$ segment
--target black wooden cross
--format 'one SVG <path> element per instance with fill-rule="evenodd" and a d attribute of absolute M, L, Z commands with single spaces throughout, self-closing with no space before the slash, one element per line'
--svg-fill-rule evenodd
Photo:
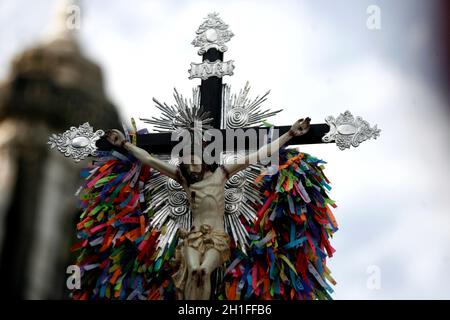
<path fill-rule="evenodd" d="M 223 86 L 222 81 L 222 75 L 231 75 L 233 66 L 227 72 L 222 68 L 227 68 L 229 62 L 224 62 L 223 55 L 227 48 L 224 43 L 228 41 L 233 35 L 217 14 L 213 13 L 208 16 L 197 32 L 197 37 L 193 42 L 194 46 L 201 47 L 198 53 L 203 55 L 203 64 L 195 65 L 200 67 L 200 75 L 191 69 L 191 77 L 202 77 L 200 89 L 200 103 L 204 110 L 208 112 L 213 120 L 212 124 L 213 128 L 222 130 L 222 136 L 226 138 L 225 131 L 230 129 L 221 129 L 221 122 L 225 119 L 222 95 Z M 351 114 L 346 112 L 336 119 L 332 118 L 327 119 L 327 123 L 312 124 L 307 134 L 297 137 L 293 137 L 287 145 L 294 145 L 328 143 L 336 139 L 339 148 L 344 149 L 351 145 L 355 147 L 365 140 L 377 137 L 380 130 L 375 127 L 371 128 L 367 122 L 358 117 L 354 119 Z M 178 141 L 171 141 L 171 132 L 165 133 L 151 133 L 137 136 L 137 145 L 151 153 L 160 154 L 169 154 Z M 103 138 L 97 141 L 97 147 L 101 150 L 106 150 L 111 148 L 110 144 Z M 286 133 L 291 126 L 275 126 L 279 135 Z M 218 72 L 213 72 L 208 68 L 215 62 L 221 65 Z M 227 150 L 226 139 L 223 139 L 223 151 L 235 151 L 239 144 L 233 143 L 234 150 Z M 269 128 L 258 127 L 258 134 L 268 135 Z M 330 131 L 330 126 L 332 130 L 325 143 L 322 138 Z M 256 128 L 241 128 L 245 132 Z M 257 142 L 264 141 L 258 137 Z M 210 70 L 206 73 L 202 74 L 204 70 Z"/>
<path fill-rule="evenodd" d="M 213 119 L 212 126 L 219 130 L 223 111 L 222 104 L 222 77 L 212 76 L 207 79 L 201 81 L 200 92 L 200 102 L 204 110 L 208 112 Z M 172 149 L 178 142 L 171 140 L 171 133 L 149 133 L 137 136 L 137 145 L 151 153 L 160 154 L 170 154 Z M 297 137 L 293 137 L 286 145 L 318 144 L 323 143 L 322 138 L 329 130 L 329 125 L 324 122 L 319 124 L 311 124 L 310 129 L 307 134 Z M 208 60 L 211 62 L 218 61 L 223 61 L 223 53 L 214 48 L 210 48 L 203 55 L 203 61 Z M 97 143 L 97 147 L 101 150 L 106 150 L 111 148 L 110 144 L 104 139 L 100 139 Z M 278 130 L 280 136 L 289 130 L 291 126 L 274 126 L 273 128 Z M 269 128 L 258 128 L 258 133 L 268 135 Z M 226 149 L 226 142 L 223 138 L 224 143 L 222 151 L 232 151 Z M 227 129 L 221 129 L 224 137 Z M 245 131 L 249 129 L 256 129 L 255 128 L 241 128 Z M 235 149 L 238 144 L 234 144 Z"/>
<path fill-rule="evenodd" d="M 190 79 L 198 77 L 202 79 L 199 92 L 199 102 L 203 109 L 209 113 L 208 117 L 213 119 L 211 126 L 222 131 L 222 137 L 231 137 L 226 130 L 235 130 L 239 123 L 248 123 L 254 126 L 265 117 L 269 117 L 278 112 L 261 111 L 258 105 L 264 101 L 264 96 L 244 106 L 236 105 L 231 106 L 231 110 L 224 110 L 230 107 L 229 103 L 235 103 L 235 101 L 226 100 L 227 106 L 221 105 L 224 100 L 222 79 L 223 75 L 232 75 L 233 67 L 233 61 L 223 61 L 223 54 L 227 49 L 225 44 L 233 35 L 216 13 L 209 15 L 197 31 L 197 36 L 193 42 L 194 46 L 200 47 L 199 53 L 203 58 L 203 62 L 199 64 L 191 63 Z M 296 145 L 329 143 L 335 141 L 338 147 L 343 150 L 351 146 L 356 147 L 362 142 L 372 138 L 376 139 L 379 135 L 380 131 L 377 126 L 371 127 L 368 122 L 359 117 L 355 117 L 347 111 L 335 118 L 330 116 L 325 119 L 326 123 L 311 124 L 308 133 L 291 139 L 286 145 Z M 75 161 L 79 161 L 93 154 L 96 150 L 110 150 L 113 146 L 105 139 L 103 130 L 94 131 L 88 122 L 77 128 L 73 127 L 62 134 L 50 136 L 48 143 L 51 148 L 55 147 L 67 157 L 72 157 Z M 172 132 L 162 132 L 137 135 L 137 145 L 151 153 L 165 155 L 171 154 L 172 150 L 180 141 L 172 141 Z M 250 137 L 255 137 L 255 128 L 258 134 L 257 142 L 262 143 L 269 134 L 269 127 L 247 127 L 241 129 L 246 140 L 244 144 L 223 140 L 223 151 L 227 152 L 238 151 L 237 148 L 244 148 L 248 150 L 247 143 Z M 172 129 L 171 117 L 175 116 L 176 109 L 167 106 L 159 105 L 166 114 L 161 118 L 152 120 L 142 119 L 149 123 L 153 123 L 168 131 Z M 231 115 L 237 116 L 240 109 L 249 107 L 244 111 L 253 112 L 249 117 L 248 121 L 238 122 L 245 118 L 232 117 L 227 113 L 231 111 Z M 291 126 L 276 126 L 271 128 L 276 130 L 279 136 L 287 132 Z M 230 120 L 234 129 L 224 129 L 220 128 Z M 237 139 L 236 132 L 232 132 L 232 136 Z M 246 89 L 243 96 L 238 99 L 245 99 Z M 232 146 L 233 150 L 226 149 Z M 93 144 L 95 140 L 96 148 Z"/>

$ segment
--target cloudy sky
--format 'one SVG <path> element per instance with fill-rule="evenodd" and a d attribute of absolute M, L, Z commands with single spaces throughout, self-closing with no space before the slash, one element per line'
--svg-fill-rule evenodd
<path fill-rule="evenodd" d="M 107 1 L 94 0 L 82 2 L 80 39 L 84 52 L 103 67 L 108 95 L 119 107 L 124 120 L 134 117 L 149 117 L 157 114 L 150 98 L 172 103 L 173 87 L 188 96 L 200 80 L 189 80 L 187 71 L 191 62 L 200 62 L 201 58 L 190 43 L 198 26 L 207 13 L 217 11 L 236 36 L 229 42 L 225 58 L 235 60 L 235 75 L 223 78 L 236 93 L 249 80 L 253 97 L 271 89 L 267 107 L 285 109 L 270 122 L 286 125 L 301 117 L 310 116 L 313 123 L 321 123 L 328 114 L 336 116 L 347 109 L 381 128 L 381 137 L 375 141 L 364 142 L 358 149 L 340 151 L 333 145 L 304 146 L 300 149 L 328 161 L 326 172 L 333 183 L 332 197 L 337 201 L 338 207 L 335 212 L 340 228 L 332 242 L 337 251 L 329 264 L 338 283 L 333 296 L 337 299 L 415 299 L 450 298 L 450 213 L 448 207 L 450 171 L 448 87 L 443 85 L 440 64 L 442 60 L 437 29 L 434 24 L 439 10 L 436 1 L 324 1 L 249 1 L 143 1 Z M 58 0 L 0 0 L 0 80 L 7 76 L 10 61 L 15 53 L 44 39 L 51 28 L 52 11 Z M 367 25 L 374 4 L 380 11 L 380 29 L 370 29 Z"/>

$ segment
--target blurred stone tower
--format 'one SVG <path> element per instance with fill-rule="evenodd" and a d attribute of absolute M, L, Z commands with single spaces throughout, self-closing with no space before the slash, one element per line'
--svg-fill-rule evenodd
<path fill-rule="evenodd" d="M 107 129 L 121 126 L 115 106 L 105 96 L 101 68 L 84 57 L 77 40 L 76 30 L 68 28 L 70 21 L 80 8 L 76 1 L 65 1 L 58 14 L 57 27 L 53 29 L 52 35 L 40 44 L 17 55 L 12 63 L 9 76 L 0 86 L 0 270 L 2 293 L 12 298 L 39 299 L 59 299 L 63 297 L 70 246 L 73 239 L 76 213 L 76 199 L 74 195 L 80 182 L 79 171 L 83 164 L 76 165 L 58 152 L 51 152 L 46 144 L 50 133 L 65 131 L 71 126 L 77 126 L 87 121 L 95 128 Z"/>

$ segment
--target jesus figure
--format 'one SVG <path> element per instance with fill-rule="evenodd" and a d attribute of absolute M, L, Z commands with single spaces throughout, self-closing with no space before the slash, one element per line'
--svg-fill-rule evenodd
<path fill-rule="evenodd" d="M 176 255 L 181 260 L 180 265 L 173 277 L 179 298 L 190 300 L 206 300 L 210 298 L 211 287 L 210 274 L 230 258 L 230 239 L 224 227 L 224 217 L 225 209 L 224 190 L 226 181 L 232 176 L 245 168 L 250 164 L 256 163 L 270 156 L 293 137 L 304 135 L 310 128 L 310 118 L 297 120 L 292 126 L 290 130 L 272 142 L 263 146 L 257 151 L 246 155 L 244 161 L 216 166 L 216 170 L 209 166 L 196 154 L 189 154 L 183 155 L 182 160 L 179 166 L 175 166 L 152 156 L 146 151 L 126 141 L 124 135 L 118 130 L 109 130 L 106 136 L 108 141 L 115 146 L 124 148 L 144 164 L 177 181 L 187 193 L 192 215 L 192 229 L 180 236 L 184 240 L 178 245 Z"/>

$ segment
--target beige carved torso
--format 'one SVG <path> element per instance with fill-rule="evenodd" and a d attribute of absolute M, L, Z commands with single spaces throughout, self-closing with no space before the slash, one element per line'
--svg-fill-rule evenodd
<path fill-rule="evenodd" d="M 205 177 L 200 181 L 190 185 L 182 184 L 187 194 L 190 204 L 193 217 L 193 225 L 199 227 L 203 224 L 211 225 L 213 228 L 223 230 L 224 226 L 223 218 L 225 209 L 224 192 L 226 179 L 225 174 L 222 168 L 218 167 L 212 174 Z"/>

